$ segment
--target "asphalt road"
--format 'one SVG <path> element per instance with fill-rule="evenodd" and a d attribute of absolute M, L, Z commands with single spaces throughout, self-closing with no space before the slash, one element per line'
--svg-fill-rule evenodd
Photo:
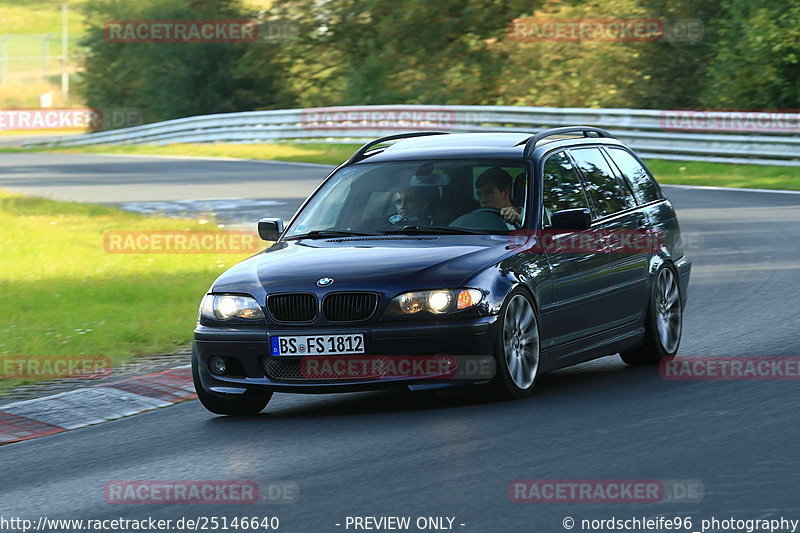
<path fill-rule="evenodd" d="M 563 518 L 586 519 L 674 516 L 692 517 L 697 532 L 702 518 L 800 518 L 799 405 L 800 381 L 664 381 L 656 368 L 628 368 L 615 356 L 545 375 L 532 399 L 494 403 L 470 393 L 405 393 L 383 392 L 314 396 L 276 395 L 262 415 L 240 419 L 213 417 L 195 401 L 108 423 L 0 448 L 0 516 L 67 518 L 242 516 L 279 516 L 282 531 L 307 532 L 345 531 L 346 516 L 455 516 L 454 530 L 468 532 L 564 532 Z M 800 273 L 800 195 L 668 188 L 690 242 L 693 265 L 681 356 L 798 356 Z M 183 186 L 189 199 L 219 187 L 244 197 L 249 185 L 254 196 L 269 199 L 271 187 L 302 187 L 320 177 L 319 169 L 243 163 L 166 162 L 122 159 L 36 157 L 0 157 L 0 187 L 66 196 L 70 187 L 124 188 L 156 191 L 163 186 L 173 200 Z M 298 502 L 284 505 L 115 505 L 104 502 L 103 486 L 111 480 L 188 480 L 294 480 L 300 489 Z M 697 480 L 705 487 L 702 503 L 512 503 L 508 496 L 509 482 L 516 479 L 598 479 Z M 63 173 L 47 177 L 56 166 Z"/>
<path fill-rule="evenodd" d="M 201 216 L 212 214 L 229 223 L 253 223 L 265 216 L 289 217 L 329 172 L 331 167 L 313 164 L 199 159 L 193 158 L 42 154 L 8 154 L 0 154 L 0 189 L 59 200 L 104 203 L 146 213 L 160 212 L 168 215 Z"/>

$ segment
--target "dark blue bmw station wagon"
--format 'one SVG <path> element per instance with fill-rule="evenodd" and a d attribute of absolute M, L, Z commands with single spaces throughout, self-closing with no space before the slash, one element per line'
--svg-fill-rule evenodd
<path fill-rule="evenodd" d="M 439 132 L 418 132 L 389 136 L 366 144 L 325 179 L 285 227 L 280 219 L 261 219 L 258 234 L 273 245 L 222 273 L 203 298 L 194 335 L 192 366 L 197 395 L 206 408 L 216 414 L 245 415 L 262 411 L 274 392 L 321 393 L 397 387 L 419 389 L 468 385 L 515 399 L 531 394 L 540 374 L 617 352 L 629 365 L 650 364 L 674 357 L 679 347 L 690 270 L 674 209 L 641 160 L 629 148 L 602 129 L 578 126 L 533 133 L 446 134 Z"/>

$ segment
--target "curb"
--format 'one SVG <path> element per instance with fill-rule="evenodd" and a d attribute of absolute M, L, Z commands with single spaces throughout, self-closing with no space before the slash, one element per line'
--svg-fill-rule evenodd
<path fill-rule="evenodd" d="M 36 399 L 19 401 L 0 406 L 0 445 L 37 438 L 133 415 L 182 402 L 196 398 L 190 366 L 183 366 L 154 373 L 137 376 L 110 383 L 106 383 Z"/>

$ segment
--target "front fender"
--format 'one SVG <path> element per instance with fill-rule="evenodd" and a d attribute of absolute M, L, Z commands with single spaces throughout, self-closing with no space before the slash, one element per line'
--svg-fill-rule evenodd
<path fill-rule="evenodd" d="M 485 303 L 487 311 L 494 315 L 498 314 L 508 294 L 515 288 L 520 286 L 529 292 L 532 297 L 537 308 L 549 304 L 552 298 L 551 287 L 550 267 L 544 254 L 529 252 L 511 256 L 474 274 L 466 281 L 465 286 L 471 286 L 489 288 Z"/>

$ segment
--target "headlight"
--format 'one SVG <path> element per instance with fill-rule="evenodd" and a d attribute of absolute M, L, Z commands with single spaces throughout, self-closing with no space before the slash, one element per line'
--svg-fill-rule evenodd
<path fill-rule="evenodd" d="M 441 314 L 458 311 L 472 307 L 480 303 L 484 295 L 479 289 L 442 289 L 440 290 L 433 290 L 409 292 L 398 295 L 389 304 L 386 311 L 386 315 L 411 315 L 424 310 L 435 314 Z"/>
<path fill-rule="evenodd" d="M 433 291 L 428 297 L 428 305 L 431 311 L 435 313 L 443 313 L 449 310 L 452 299 L 451 295 L 449 291 Z"/>
<path fill-rule="evenodd" d="M 213 295 L 209 294 L 204 297 L 200 307 L 200 314 L 207 318 L 219 320 L 228 320 L 232 318 L 251 319 L 259 319 L 265 317 L 257 301 L 253 298 L 248 296 L 230 295 Z"/>

